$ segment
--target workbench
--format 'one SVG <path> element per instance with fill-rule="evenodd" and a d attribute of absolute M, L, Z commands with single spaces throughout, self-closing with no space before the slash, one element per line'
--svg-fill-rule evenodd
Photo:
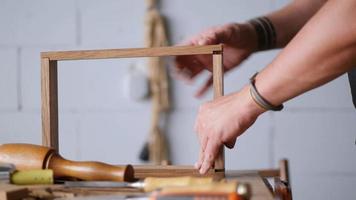
<path fill-rule="evenodd" d="M 116 197 L 119 198 L 127 196 L 143 195 L 143 192 L 137 189 L 131 188 L 68 188 L 61 184 L 47 185 L 20 186 L 2 183 L 0 186 L 0 200 L 7 200 L 30 199 L 73 199 L 80 197 L 92 197 L 96 199 L 100 199 L 99 197 L 105 199 L 104 196 Z M 236 179 L 240 183 L 247 183 L 251 188 L 251 200 L 270 200 L 274 199 L 273 191 L 269 190 L 273 187 L 267 183 L 265 178 L 261 176 L 260 171 L 226 171 L 226 179 Z"/>
<path fill-rule="evenodd" d="M 129 188 L 81 188 L 76 187 L 74 188 L 66 187 L 62 184 L 43 185 L 20 186 L 3 183 L 0 186 L 0 200 L 40 199 L 80 199 L 84 197 L 91 197 L 97 199 L 103 199 L 103 200 L 114 197 L 120 198 L 124 198 L 128 196 L 141 196 L 145 194 L 141 189 Z M 276 199 L 276 185 L 269 182 L 268 179 L 275 178 L 279 179 L 286 175 L 282 168 L 277 170 L 270 169 L 268 170 L 233 170 L 225 171 L 225 178 L 229 180 L 236 180 L 240 183 L 244 183 L 249 186 L 250 200 L 271 200 Z M 168 172 L 172 171 L 172 167 L 166 166 L 144 167 L 140 166 L 134 169 L 136 170 L 135 178 L 150 174 L 157 174 L 156 171 L 162 171 L 161 176 L 166 176 L 164 171 Z M 195 169 L 184 166 L 180 167 L 185 170 L 180 170 L 180 174 L 183 175 L 182 171 L 187 171 L 188 175 L 201 176 L 198 172 L 190 173 Z M 174 170 L 176 170 L 178 166 L 174 166 Z M 281 197 L 278 199 L 287 199 Z"/>

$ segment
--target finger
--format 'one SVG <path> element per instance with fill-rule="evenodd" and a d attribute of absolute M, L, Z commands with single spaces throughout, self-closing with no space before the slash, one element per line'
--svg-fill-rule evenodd
<path fill-rule="evenodd" d="M 200 137 L 201 130 L 200 115 L 201 111 L 203 110 L 202 105 L 199 107 L 199 110 L 195 121 L 194 128 L 195 134 L 196 132 L 199 137 L 199 142 L 201 138 Z"/>
<path fill-rule="evenodd" d="M 177 56 L 175 60 L 175 63 L 178 74 L 179 74 L 187 79 L 193 79 L 198 74 L 205 68 L 203 63 L 199 60 L 197 56 L 187 55 L 189 56 Z"/>
<path fill-rule="evenodd" d="M 206 174 L 208 171 L 212 166 L 219 150 L 220 144 L 216 139 L 209 138 L 209 139 L 207 142 L 207 144 L 204 153 L 204 160 L 199 171 L 202 174 Z"/>
<path fill-rule="evenodd" d="M 202 139 L 200 139 L 200 147 L 198 160 L 195 165 L 196 169 L 200 169 L 204 160 L 204 154 L 208 139 L 207 141 L 207 137 L 202 137 Z"/>
<path fill-rule="evenodd" d="M 200 146 L 199 151 L 199 155 L 198 160 L 195 164 L 195 167 L 198 169 L 200 169 L 202 161 L 203 161 L 204 155 L 204 150 L 206 146 L 207 140 L 206 136 L 203 133 L 202 135 L 204 129 L 203 125 L 200 120 L 200 116 L 198 113 L 198 116 L 195 123 L 194 128 L 194 129 L 197 134 Z M 199 109 L 199 113 L 200 113 L 202 109 L 202 106 L 200 106 Z"/>
<path fill-rule="evenodd" d="M 210 76 L 206 81 L 202 87 L 196 92 L 195 97 L 199 98 L 203 96 L 210 88 L 213 83 L 213 77 L 211 74 Z"/>

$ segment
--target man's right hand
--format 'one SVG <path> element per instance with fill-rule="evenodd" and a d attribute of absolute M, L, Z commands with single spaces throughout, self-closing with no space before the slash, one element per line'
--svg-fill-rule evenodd
<path fill-rule="evenodd" d="M 181 45 L 196 45 L 194 46 L 202 45 L 223 44 L 224 48 L 224 56 L 223 60 L 225 73 L 237 66 L 243 61 L 252 53 L 257 50 L 257 36 L 252 25 L 248 24 L 240 24 L 233 23 L 225 25 L 210 28 L 185 42 Z M 209 55 L 193 55 L 189 56 L 176 56 L 176 64 L 178 76 L 182 77 L 183 79 L 190 80 L 194 79 L 197 75 L 205 69 L 212 71 L 212 57 Z M 195 96 L 200 97 L 208 90 L 212 84 L 212 75 L 198 92 Z"/>

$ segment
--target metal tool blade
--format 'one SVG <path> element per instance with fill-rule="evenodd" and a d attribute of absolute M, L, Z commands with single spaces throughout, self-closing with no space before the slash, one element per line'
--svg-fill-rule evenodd
<path fill-rule="evenodd" d="M 96 188 L 113 188 L 117 187 L 120 188 L 127 187 L 134 188 L 138 188 L 140 189 L 144 187 L 144 186 L 143 182 L 137 182 L 131 183 L 123 182 L 105 181 L 65 181 L 64 184 L 67 187 L 77 187 Z"/>

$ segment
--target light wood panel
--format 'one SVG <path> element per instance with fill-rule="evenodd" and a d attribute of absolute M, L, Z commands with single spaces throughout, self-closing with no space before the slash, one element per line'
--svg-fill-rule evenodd
<path fill-rule="evenodd" d="M 207 176 L 214 176 L 216 175 L 214 169 L 209 170 L 207 174 L 205 175 L 201 175 L 197 169 L 196 169 L 192 166 L 181 166 L 173 165 L 175 166 L 170 165 L 166 166 L 154 165 L 134 165 L 134 176 L 135 178 L 142 179 L 146 177 L 167 177 L 188 176 L 194 176 L 198 177 Z"/>
<path fill-rule="evenodd" d="M 62 60 L 74 60 L 97 59 L 122 58 L 145 57 L 175 56 L 182 55 L 192 55 L 209 54 L 213 54 L 213 52 L 222 52 L 222 45 L 207 45 L 205 46 L 182 46 L 164 47 L 142 48 L 117 49 L 92 50 L 67 51 L 61 51 L 45 52 L 41 53 L 41 57 L 59 61 Z"/>
<path fill-rule="evenodd" d="M 223 64 L 223 56 L 222 51 L 218 51 L 213 53 L 213 83 L 214 95 L 214 99 L 216 99 L 224 95 L 224 90 L 223 92 L 224 87 L 223 82 L 224 69 Z M 215 169 L 222 171 L 225 169 L 224 150 L 224 146 L 222 146 L 219 151 L 218 157 L 216 158 L 215 163 L 214 165 Z M 210 122 L 213 123 L 215 122 Z"/>
<path fill-rule="evenodd" d="M 289 172 L 289 166 L 288 161 L 287 159 L 283 159 L 279 161 L 280 173 L 280 177 L 281 181 L 283 181 L 289 183 L 290 183 Z"/>
<path fill-rule="evenodd" d="M 57 75 L 57 61 L 51 61 L 47 58 L 41 58 L 41 97 L 42 105 L 41 103 L 42 109 L 41 107 L 42 115 L 42 143 L 44 146 L 51 147 L 58 151 L 59 147 L 58 138 L 58 89 L 57 82 L 58 84 Z"/>

